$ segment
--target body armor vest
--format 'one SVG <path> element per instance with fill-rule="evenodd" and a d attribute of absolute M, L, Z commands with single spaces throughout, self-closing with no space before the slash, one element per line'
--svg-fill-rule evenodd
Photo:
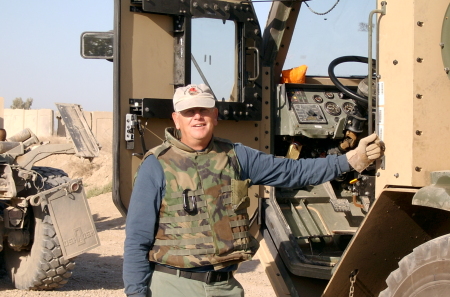
<path fill-rule="evenodd" d="M 212 265 L 217 269 L 251 259 L 252 255 L 256 252 L 258 243 L 248 233 L 249 220 L 247 210 L 250 203 L 248 195 L 249 180 L 243 181 L 239 180 L 240 174 L 240 167 L 232 143 L 226 140 L 214 138 L 206 149 L 200 152 L 194 150 L 177 140 L 172 134 L 177 132 L 172 127 L 166 130 L 166 140 L 163 144 L 148 152 L 155 155 L 162 166 L 166 178 L 165 193 L 161 205 L 154 245 L 149 253 L 149 261 L 155 262 L 181 268 L 188 268 Z"/>

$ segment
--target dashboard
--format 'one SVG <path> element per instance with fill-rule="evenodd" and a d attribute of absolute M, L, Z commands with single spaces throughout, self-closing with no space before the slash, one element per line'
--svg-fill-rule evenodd
<path fill-rule="evenodd" d="M 347 117 L 352 116 L 358 113 L 358 108 L 353 99 L 349 98 L 335 87 L 326 85 L 290 84 L 278 85 L 277 100 L 277 131 L 278 135 L 304 135 L 313 138 L 342 138 Z"/>

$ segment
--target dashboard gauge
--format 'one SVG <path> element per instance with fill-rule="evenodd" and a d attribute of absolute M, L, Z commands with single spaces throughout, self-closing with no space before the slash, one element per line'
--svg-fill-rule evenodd
<path fill-rule="evenodd" d="M 326 102 L 325 104 L 325 108 L 326 112 L 330 114 L 330 115 L 337 116 L 341 114 L 341 109 L 336 103 L 332 102 Z"/>
<path fill-rule="evenodd" d="M 334 94 L 331 92 L 324 92 L 325 97 L 328 99 L 333 99 L 334 98 Z"/>
<path fill-rule="evenodd" d="M 314 96 L 313 98 L 316 103 L 321 103 L 323 102 L 323 98 L 319 95 L 314 95 Z"/>
<path fill-rule="evenodd" d="M 342 106 L 343 111 L 347 114 L 353 114 L 353 113 L 355 110 L 355 104 L 354 104 L 350 102 L 345 102 Z"/>

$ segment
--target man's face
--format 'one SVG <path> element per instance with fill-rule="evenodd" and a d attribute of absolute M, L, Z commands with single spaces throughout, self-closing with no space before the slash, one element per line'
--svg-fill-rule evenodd
<path fill-rule="evenodd" d="M 172 117 L 175 123 L 176 128 L 180 130 L 182 134 L 181 142 L 182 142 L 195 150 L 202 150 L 206 148 L 212 137 L 214 128 L 217 124 L 218 111 L 217 108 L 207 108 L 195 107 L 197 108 L 192 108 L 182 111 L 173 113 Z"/>

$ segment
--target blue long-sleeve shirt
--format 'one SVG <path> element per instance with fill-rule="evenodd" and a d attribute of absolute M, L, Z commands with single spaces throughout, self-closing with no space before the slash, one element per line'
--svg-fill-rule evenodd
<path fill-rule="evenodd" d="M 142 297 L 146 296 L 148 282 L 152 272 L 148 258 L 148 253 L 154 241 L 156 223 L 162 199 L 165 193 L 165 178 L 163 170 L 158 160 L 151 154 L 140 166 L 131 197 L 126 222 L 126 233 L 123 270 L 123 278 L 125 286 L 125 293 L 129 296 Z M 234 148 L 241 167 L 241 180 L 250 179 L 252 185 L 265 185 L 281 187 L 299 187 L 320 184 L 333 179 L 342 173 L 350 170 L 346 156 L 329 155 L 325 158 L 296 160 L 279 158 L 261 152 L 240 144 L 235 144 Z"/>

